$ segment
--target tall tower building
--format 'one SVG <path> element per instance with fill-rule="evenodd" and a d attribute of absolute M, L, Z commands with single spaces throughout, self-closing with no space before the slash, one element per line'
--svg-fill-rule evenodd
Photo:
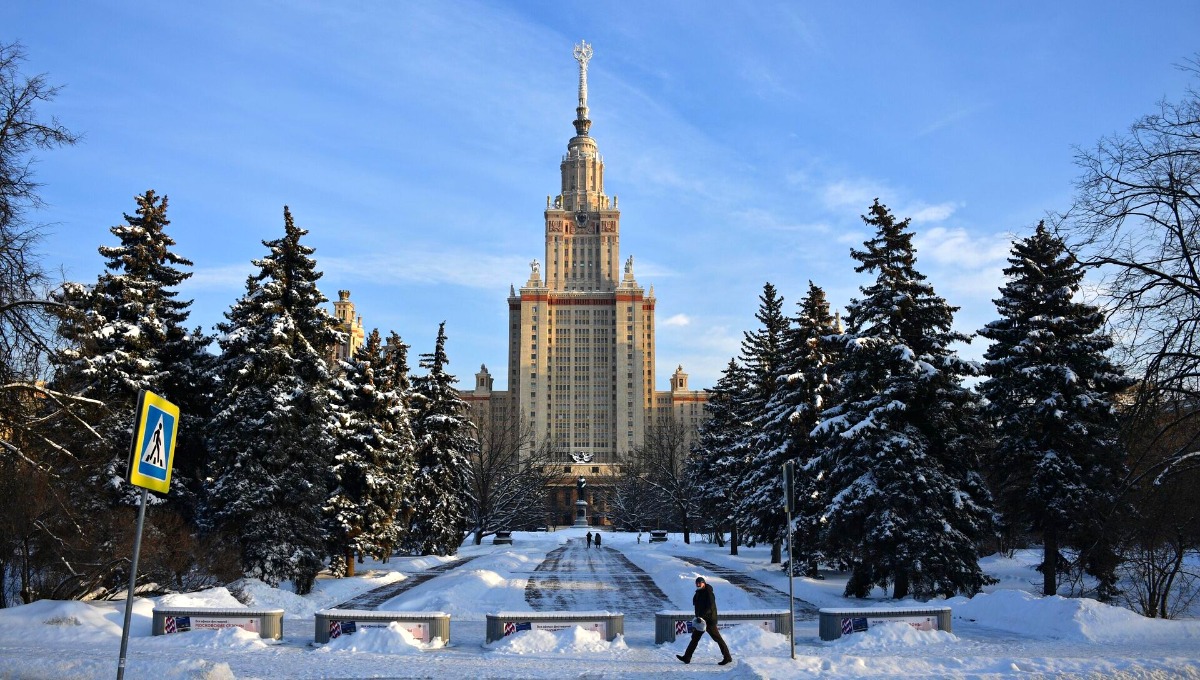
<path fill-rule="evenodd" d="M 634 277 L 634 257 L 620 258 L 621 216 L 616 198 L 605 193 L 605 163 L 592 136 L 588 102 L 588 65 L 593 47 L 581 42 L 573 52 L 579 66 L 578 102 L 573 123 L 575 132 L 560 163 L 560 187 L 547 199 L 544 214 L 544 260 L 532 260 L 528 279 L 508 296 L 509 320 L 508 390 L 492 391 L 492 377 L 485 366 L 476 375 L 475 390 L 462 392 L 476 419 L 517 418 L 531 427 L 538 445 L 548 445 L 563 475 L 561 487 L 551 491 L 551 502 L 564 510 L 564 519 L 569 523 L 575 475 L 618 475 L 622 455 L 642 445 L 647 430 L 659 418 L 672 418 L 694 429 L 701 420 L 707 392 L 687 390 L 687 377 L 680 366 L 671 380 L 672 390 L 655 393 L 655 299 L 652 286 L 647 292 Z M 602 522 L 603 499 L 588 499 Z M 590 493 L 603 493 L 603 486 L 592 484 Z"/>
<path fill-rule="evenodd" d="M 620 210 L 604 189 L 604 161 L 590 132 L 587 69 L 593 48 L 582 42 L 573 52 L 579 63 L 579 89 L 573 135 L 560 164 L 560 188 L 548 201 L 544 214 L 545 255 L 544 270 L 535 259 L 529 279 L 508 298 L 510 323 L 508 392 L 516 397 L 520 414 L 555 452 L 577 462 L 614 462 L 617 450 L 631 448 L 643 440 L 646 410 L 652 406 L 654 379 L 654 298 L 635 281 L 632 256 L 622 265 L 619 252 Z"/>

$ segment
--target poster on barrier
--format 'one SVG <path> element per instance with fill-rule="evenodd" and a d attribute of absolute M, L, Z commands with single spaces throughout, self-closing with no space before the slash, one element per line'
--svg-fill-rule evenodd
<path fill-rule="evenodd" d="M 718 620 L 718 629 L 723 631 L 732 628 L 736 626 L 750 624 L 767 632 L 776 633 L 776 621 L 773 619 L 742 619 L 740 620 Z M 675 623 L 675 632 L 677 636 L 682 635 L 690 635 L 693 631 L 693 627 L 691 619 L 677 620 Z"/>
<path fill-rule="evenodd" d="M 554 621 L 505 621 L 503 625 L 503 633 L 505 637 L 509 636 L 518 632 L 530 630 L 544 630 L 550 632 L 556 632 L 571 629 L 577 626 L 589 631 L 597 632 L 607 639 L 607 623 L 600 621 L 570 621 L 556 620 Z"/>
<path fill-rule="evenodd" d="M 405 630 L 416 640 L 423 643 L 431 642 L 429 624 L 421 622 L 375 620 L 330 620 L 329 625 L 329 636 L 331 640 L 341 636 L 355 633 L 359 630 L 376 629 L 388 629 L 393 622 Z"/>
<path fill-rule="evenodd" d="M 870 627 L 889 623 L 906 623 L 919 631 L 931 631 L 939 629 L 937 616 L 873 616 L 869 615 L 860 617 L 841 617 L 841 631 L 843 635 L 847 635 L 858 632 L 866 632 Z"/>
<path fill-rule="evenodd" d="M 225 617 L 193 616 L 164 616 L 164 633 L 169 634 L 199 630 L 216 630 L 234 627 L 240 628 L 249 632 L 260 633 L 260 619 L 256 617 Z"/>

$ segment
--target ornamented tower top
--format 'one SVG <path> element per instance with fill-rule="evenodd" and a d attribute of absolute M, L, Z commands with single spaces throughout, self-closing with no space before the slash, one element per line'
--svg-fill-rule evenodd
<path fill-rule="evenodd" d="M 587 136 L 589 131 L 591 122 L 588 118 L 589 111 L 587 104 L 587 72 L 588 64 L 593 54 L 592 46 L 582 40 L 574 49 L 574 57 L 580 64 L 579 87 L 579 98 L 577 110 L 577 116 L 574 125 L 579 136 Z"/>
<path fill-rule="evenodd" d="M 525 288 L 542 287 L 561 292 L 612 292 L 622 283 L 619 277 L 619 213 L 615 197 L 606 196 L 604 189 L 604 161 L 598 150 L 597 141 L 589 135 L 591 124 L 588 105 L 588 65 L 593 56 L 593 47 L 584 40 L 574 46 L 573 55 L 579 66 L 578 103 L 573 124 L 576 133 L 569 141 L 560 165 L 561 181 L 558 195 L 547 197 L 544 272 L 536 266 Z"/>

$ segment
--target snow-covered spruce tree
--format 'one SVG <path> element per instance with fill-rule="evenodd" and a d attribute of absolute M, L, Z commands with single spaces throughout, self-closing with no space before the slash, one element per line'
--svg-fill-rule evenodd
<path fill-rule="evenodd" d="M 1096 565 L 1108 562 L 1102 554 L 1110 548 L 1097 540 L 1096 524 L 1113 505 L 1116 487 L 1123 474 L 1122 451 L 1119 445 L 1115 395 L 1134 383 L 1105 357 L 1113 342 L 1102 330 L 1104 317 L 1098 308 L 1075 300 L 1084 275 L 1083 267 L 1066 251 L 1063 242 L 1040 223 L 1032 236 L 1015 242 L 1004 273 L 1009 278 L 995 303 L 1001 317 L 978 332 L 994 342 L 985 353 L 984 374 L 988 377 L 979 388 L 988 403 L 985 413 L 995 425 L 998 439 L 991 467 L 996 473 L 996 497 L 1005 520 L 1040 534 L 1044 540 L 1043 594 L 1057 594 L 1061 547 L 1072 544 Z M 1111 569 L 1094 574 L 1100 581 L 1102 598 L 1114 595 Z"/>
<path fill-rule="evenodd" d="M 840 403 L 824 411 L 816 431 L 823 451 L 815 471 L 828 480 L 822 537 L 827 555 L 852 567 L 845 594 L 864 597 L 876 586 L 892 584 L 894 598 L 977 592 L 988 580 L 979 568 L 976 547 L 992 521 L 989 496 L 976 460 L 981 426 L 977 397 L 962 386 L 963 377 L 977 374 L 977 366 L 960 359 L 948 345 L 967 338 L 951 330 L 954 309 L 936 294 L 917 270 L 908 220 L 898 222 L 877 199 L 863 220 L 877 231 L 862 251 L 852 250 L 857 272 L 874 272 L 877 278 L 848 306 L 848 331 L 842 336 L 845 355 L 837 367 L 841 380 Z"/>
<path fill-rule="evenodd" d="M 54 556 L 37 578 L 46 583 L 44 594 L 59 598 L 85 597 L 128 583 L 127 562 L 112 558 L 128 538 L 129 506 L 136 504 L 139 493 L 125 482 L 138 391 L 148 388 L 185 407 L 204 402 L 210 391 L 202 374 L 208 358 L 203 348 L 208 339 L 184 328 L 191 302 L 176 299 L 176 287 L 191 275 L 179 269 L 192 264 L 172 251 L 174 242 L 166 233 L 167 200 L 150 191 L 136 198 L 138 208 L 133 216 L 125 215 L 125 224 L 109 228 L 119 243 L 98 249 L 106 259 L 106 269 L 91 286 L 69 282 L 56 297 L 59 329 L 65 345 L 55 357 L 54 393 L 75 393 L 90 400 L 69 406 L 72 418 L 54 418 L 49 440 L 65 446 L 48 484 L 30 493 L 31 502 L 58 506 L 37 520 L 50 542 L 38 552 Z M 150 514 L 139 579 L 172 584 L 193 565 L 189 555 L 170 565 L 154 556 L 161 537 L 174 542 L 189 540 L 189 526 L 178 518 L 193 519 L 194 499 L 182 483 L 196 477 L 189 456 L 202 457 L 203 447 L 195 442 L 203 415 L 184 410 L 175 456 L 177 475 L 168 499 L 172 512 Z M 190 474 L 177 474 L 184 465 Z"/>
<path fill-rule="evenodd" d="M 204 349 L 211 339 L 200 332 L 185 329 L 191 301 L 179 300 L 176 288 L 192 274 L 179 269 L 193 264 L 171 251 L 175 243 L 166 233 L 168 200 L 151 190 L 135 198 L 138 207 L 134 215 L 123 215 L 127 223 L 109 228 L 119 241 L 117 246 L 101 246 L 98 252 L 107 259 L 106 270 L 91 287 L 69 282 L 57 299 L 70 309 L 63 312 L 60 333 L 69 344 L 57 358 L 57 382 L 103 404 L 85 414 L 99 438 L 85 432 L 79 433 L 76 455 L 88 471 L 84 498 L 90 498 L 101 507 L 135 504 L 136 490 L 124 482 L 138 394 L 143 388 L 156 392 L 181 407 L 181 420 L 174 458 L 177 472 L 171 495 L 175 508 L 188 518 L 194 517 L 199 479 L 206 456 L 201 433 L 212 393 L 211 358 Z"/>
<path fill-rule="evenodd" d="M 798 564 L 805 564 L 805 574 L 815 576 L 818 563 L 825 560 L 818 541 L 819 518 L 823 508 L 825 485 L 812 473 L 817 467 L 817 448 L 812 432 L 819 423 L 820 412 L 833 406 L 837 378 L 832 372 L 840 355 L 839 326 L 831 312 L 824 291 L 810 281 L 808 293 L 800 302 L 798 311 L 784 336 L 783 357 L 776 371 L 776 390 L 762 419 L 764 431 L 779 453 L 779 464 L 791 459 L 796 465 L 795 511 L 793 515 L 793 542 Z"/>
<path fill-rule="evenodd" d="M 454 386 L 455 378 L 446 372 L 445 367 L 449 363 L 445 349 L 446 337 L 443 322 L 440 326 L 433 353 L 422 354 L 419 365 L 428 373 L 414 377 L 411 403 L 413 428 L 416 441 L 417 472 L 414 491 L 415 502 L 406 539 L 409 551 L 416 554 L 451 555 L 456 553 L 465 535 L 470 490 L 468 480 L 469 459 L 476 444 L 466 406 Z"/>
<path fill-rule="evenodd" d="M 403 394 L 396 387 L 379 332 L 374 329 L 354 358 L 341 362 L 342 373 L 334 382 L 334 417 L 337 423 L 332 472 L 336 486 L 325 506 L 331 570 L 335 575 L 353 576 L 355 556 L 367 555 L 385 560 L 397 546 L 398 520 L 402 499 L 408 495 L 415 468 L 413 461 L 413 439 Z"/>
<path fill-rule="evenodd" d="M 225 313 L 226 321 L 218 325 L 220 346 L 219 373 L 222 380 L 216 412 L 208 432 L 215 462 L 209 499 L 212 523 L 238 541 L 244 573 L 273 585 L 290 579 L 297 594 L 309 593 L 327 550 L 322 524 L 322 509 L 329 495 L 334 422 L 330 416 L 330 373 L 327 360 L 339 336 L 335 320 L 323 307 L 327 300 L 317 287 L 320 274 L 312 257 L 314 250 L 299 241 L 308 232 L 295 226 L 289 210 L 284 206 L 285 233 L 280 239 L 262 242 L 270 252 L 252 263 L 261 270 L 247 279 L 247 292 Z"/>
<path fill-rule="evenodd" d="M 737 555 L 740 539 L 737 515 L 739 482 L 744 474 L 750 428 L 749 422 L 739 408 L 748 389 L 747 371 L 732 358 L 721 377 L 710 391 L 705 407 L 705 418 L 701 425 L 687 462 L 687 471 L 695 483 L 695 497 L 698 508 L 698 521 L 707 523 L 716 535 L 719 543 L 724 531 L 730 531 L 730 553 Z"/>
<path fill-rule="evenodd" d="M 782 546 L 786 530 L 786 515 L 782 506 L 782 486 L 780 467 L 786 453 L 779 437 L 768 431 L 769 406 L 778 388 L 778 370 L 784 359 L 785 336 L 789 323 L 783 312 L 784 300 L 769 281 L 764 287 L 756 317 L 760 324 L 760 329 L 744 333 L 740 361 L 747 369 L 749 384 L 738 406 L 746 421 L 753 423 L 745 445 L 749 453 L 746 469 L 739 483 L 737 516 L 744 521 L 747 538 L 771 544 L 771 563 L 778 564 L 782 561 Z"/>
<path fill-rule="evenodd" d="M 382 357 L 386 366 L 386 385 L 399 396 L 404 409 L 403 414 L 396 414 L 397 419 L 402 416 L 408 422 L 409 436 L 413 439 L 410 445 L 412 451 L 406 479 L 403 480 L 406 490 L 400 499 L 396 519 L 392 526 L 392 531 L 384 544 L 390 554 L 409 545 L 408 536 L 409 527 L 416 507 L 417 470 L 416 455 L 416 433 L 412 423 L 413 413 L 413 398 L 408 359 L 409 346 L 405 344 L 398 333 L 391 331 L 385 341 Z"/>

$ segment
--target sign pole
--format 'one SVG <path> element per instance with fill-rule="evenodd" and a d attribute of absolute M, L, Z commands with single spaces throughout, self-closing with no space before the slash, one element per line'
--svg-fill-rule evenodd
<path fill-rule="evenodd" d="M 794 576 L 794 563 L 792 515 L 794 508 L 794 461 L 788 461 L 783 464 L 783 484 L 785 497 L 784 502 L 787 515 L 788 570 L 789 590 L 789 609 L 791 658 L 795 660 L 795 628 L 793 580 Z"/>
<path fill-rule="evenodd" d="M 128 643 L 142 537 L 149 490 L 165 494 L 169 492 L 174 450 L 180 415 L 178 407 L 165 399 L 147 390 L 141 390 L 137 401 L 134 428 L 131 444 L 128 471 L 128 480 L 131 485 L 140 487 L 141 491 L 123 624 L 117 679 L 122 680 L 126 666 Z"/>
<path fill-rule="evenodd" d="M 143 530 L 145 511 L 148 500 L 148 488 L 142 487 L 141 492 L 129 582 L 125 609 L 118 670 L 117 675 L 117 680 L 123 680 L 126 663 L 128 642 L 134 592 L 136 581 L 141 541 Z"/>

